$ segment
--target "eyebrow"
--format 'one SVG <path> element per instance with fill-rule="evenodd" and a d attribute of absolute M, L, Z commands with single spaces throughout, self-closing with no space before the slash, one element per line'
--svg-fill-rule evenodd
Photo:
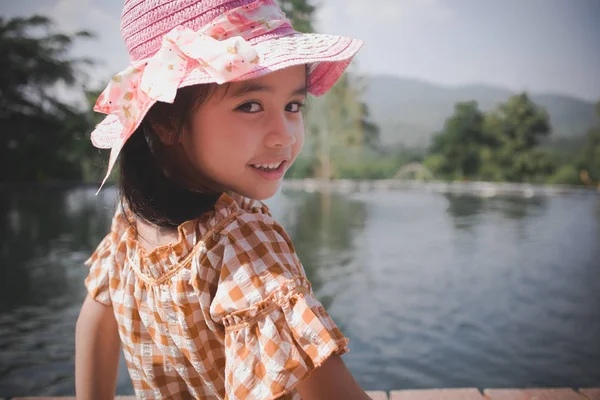
<path fill-rule="evenodd" d="M 246 82 L 242 84 L 237 88 L 231 92 L 230 97 L 235 98 L 241 97 L 250 93 L 263 92 L 273 93 L 276 91 L 274 87 L 257 83 Z M 307 95 L 307 86 L 304 82 L 301 86 L 294 90 L 290 93 L 294 96 Z"/>

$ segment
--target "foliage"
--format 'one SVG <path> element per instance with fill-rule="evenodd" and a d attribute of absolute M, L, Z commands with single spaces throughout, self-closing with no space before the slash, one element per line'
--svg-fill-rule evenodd
<path fill-rule="evenodd" d="M 431 152 L 440 156 L 438 162 L 434 171 L 445 177 L 459 176 L 466 178 L 474 177 L 480 168 L 480 147 L 484 145 L 486 141 L 483 134 L 483 124 L 484 118 L 475 101 L 456 103 L 454 113 L 446 122 L 443 131 L 434 137 Z"/>
<path fill-rule="evenodd" d="M 313 15 L 316 9 L 316 7 L 310 4 L 310 2 L 306 0 L 278 0 L 279 5 L 286 15 L 294 27 L 295 30 L 305 33 L 310 33 L 314 32 L 312 21 L 313 21 Z"/>
<path fill-rule="evenodd" d="M 600 180 L 600 126 L 595 128 L 590 129 L 586 137 L 586 140 L 580 153 L 579 159 L 577 161 L 577 165 L 581 171 L 585 171 L 585 174 L 589 177 L 588 182 L 599 184 Z M 598 102 L 595 109 L 600 117 L 600 101 Z"/>
<path fill-rule="evenodd" d="M 336 166 L 332 179 L 381 179 L 392 178 L 397 171 L 399 167 L 398 163 L 394 157 L 381 157 L 376 153 L 359 148 L 339 151 L 332 156 Z"/>
<path fill-rule="evenodd" d="M 548 115 L 545 110 L 531 101 L 526 93 L 510 97 L 507 102 L 500 105 L 497 110 L 489 113 L 484 129 L 484 136 L 491 139 L 489 143 L 494 150 L 493 162 L 497 164 L 503 172 L 505 180 L 514 182 L 535 181 L 541 176 L 553 172 L 553 165 L 547 153 L 537 148 L 541 141 L 550 134 L 550 123 Z"/>
<path fill-rule="evenodd" d="M 567 184 L 576 185 L 581 184 L 580 174 L 578 170 L 575 165 L 569 164 L 560 166 L 555 173 L 548 178 L 547 183 L 554 184 Z"/>
<path fill-rule="evenodd" d="M 429 156 L 425 161 L 427 166 L 439 177 L 445 179 L 528 182 L 542 182 L 554 172 L 555 165 L 549 152 L 538 147 L 542 141 L 550 132 L 550 122 L 546 112 L 530 100 L 526 92 L 510 98 L 496 109 L 488 113 L 482 113 L 475 101 L 457 103 L 453 114 L 446 122 L 443 130 L 434 137 Z"/>
<path fill-rule="evenodd" d="M 61 84 L 68 88 L 76 86 L 80 76 L 80 65 L 91 64 L 90 60 L 68 58 L 67 53 L 77 39 L 92 37 L 89 32 L 80 32 L 70 35 L 55 32 L 50 19 L 40 16 L 33 16 L 28 18 L 0 19 L 0 51 L 5 59 L 0 78 L 0 124 L 3 128 L 3 133 L 0 137 L 0 180 L 35 181 L 55 179 L 78 180 L 82 178 L 80 162 L 88 153 L 78 140 L 78 135 L 90 128 L 87 116 L 71 105 L 57 99 L 54 93 L 57 84 Z M 33 36 L 32 31 L 41 31 L 43 36 Z"/>
<path fill-rule="evenodd" d="M 419 163 L 423 160 L 423 153 L 409 150 L 399 149 L 395 151 L 383 153 L 379 151 L 368 148 L 357 147 L 355 148 L 347 148 L 339 147 L 332 153 L 332 163 L 335 167 L 332 173 L 331 179 L 393 179 L 403 166 L 414 162 Z M 314 169 L 315 167 L 307 156 L 300 156 L 285 176 L 290 179 L 301 179 L 315 176 Z"/>

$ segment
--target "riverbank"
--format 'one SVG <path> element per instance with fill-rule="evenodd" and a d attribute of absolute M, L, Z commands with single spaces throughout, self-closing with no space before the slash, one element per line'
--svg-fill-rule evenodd
<path fill-rule="evenodd" d="M 370 391 L 366 393 L 374 400 L 600 400 L 600 388 L 588 388 L 575 390 L 568 388 L 536 389 L 485 389 L 481 391 L 475 388 L 460 388 L 456 389 L 401 390 L 391 391 L 389 394 L 383 391 Z M 12 400 L 76 400 L 75 397 L 13 397 Z M 116 396 L 114 400 L 135 400 L 135 396 Z M 8 398 L 0 400 L 10 400 Z"/>
<path fill-rule="evenodd" d="M 309 191 L 331 191 L 344 193 L 401 190 L 418 190 L 430 192 L 458 194 L 468 194 L 483 197 L 506 196 L 531 197 L 565 195 L 571 194 L 578 195 L 600 195 L 600 188 L 569 185 L 559 185 L 476 181 L 470 182 L 425 181 L 390 179 L 372 180 L 323 180 L 307 178 L 308 179 L 284 179 L 282 187 L 286 189 Z M 0 189 L 26 189 L 38 187 L 46 189 L 59 189 L 84 188 L 97 189 L 100 184 L 85 183 L 70 181 L 54 181 L 50 182 L 0 182 Z M 105 189 L 114 185 L 106 184 Z"/>
<path fill-rule="evenodd" d="M 483 197 L 506 196 L 531 197 L 565 195 L 569 194 L 580 195 L 600 195 L 600 190 L 580 186 L 560 185 L 539 185 L 524 183 L 469 182 L 422 181 L 390 179 L 386 180 L 337 180 L 331 181 L 312 179 L 303 179 L 301 180 L 284 180 L 282 188 L 310 191 L 332 191 L 345 193 L 399 190 L 418 190 L 431 192 L 457 194 L 469 194 Z"/>

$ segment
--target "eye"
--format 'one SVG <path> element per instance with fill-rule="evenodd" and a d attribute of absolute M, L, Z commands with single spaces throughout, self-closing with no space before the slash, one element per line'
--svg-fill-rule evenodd
<path fill-rule="evenodd" d="M 286 111 L 294 113 L 297 113 L 301 111 L 304 106 L 304 104 L 299 102 L 292 102 L 294 103 L 289 103 L 286 107 Z"/>
<path fill-rule="evenodd" d="M 255 113 L 259 112 L 263 110 L 261 104 L 255 101 L 251 101 L 243 104 L 236 108 L 236 110 L 247 113 Z"/>

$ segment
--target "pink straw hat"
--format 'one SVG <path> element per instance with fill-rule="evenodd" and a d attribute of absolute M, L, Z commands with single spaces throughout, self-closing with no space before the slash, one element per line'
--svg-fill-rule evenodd
<path fill-rule="evenodd" d="M 325 34 L 303 34 L 294 30 L 274 0 L 125 0 L 121 22 L 121 30 L 130 58 L 129 66 L 114 77 L 97 100 L 94 110 L 108 115 L 90 135 L 95 147 L 112 149 L 107 173 L 102 184 L 106 181 L 124 144 L 137 128 L 152 105 L 159 101 L 172 103 L 178 88 L 197 84 L 233 82 L 255 78 L 294 65 L 309 64 L 308 92 L 319 97 L 332 87 L 348 66 L 362 44 L 361 40 Z"/>

